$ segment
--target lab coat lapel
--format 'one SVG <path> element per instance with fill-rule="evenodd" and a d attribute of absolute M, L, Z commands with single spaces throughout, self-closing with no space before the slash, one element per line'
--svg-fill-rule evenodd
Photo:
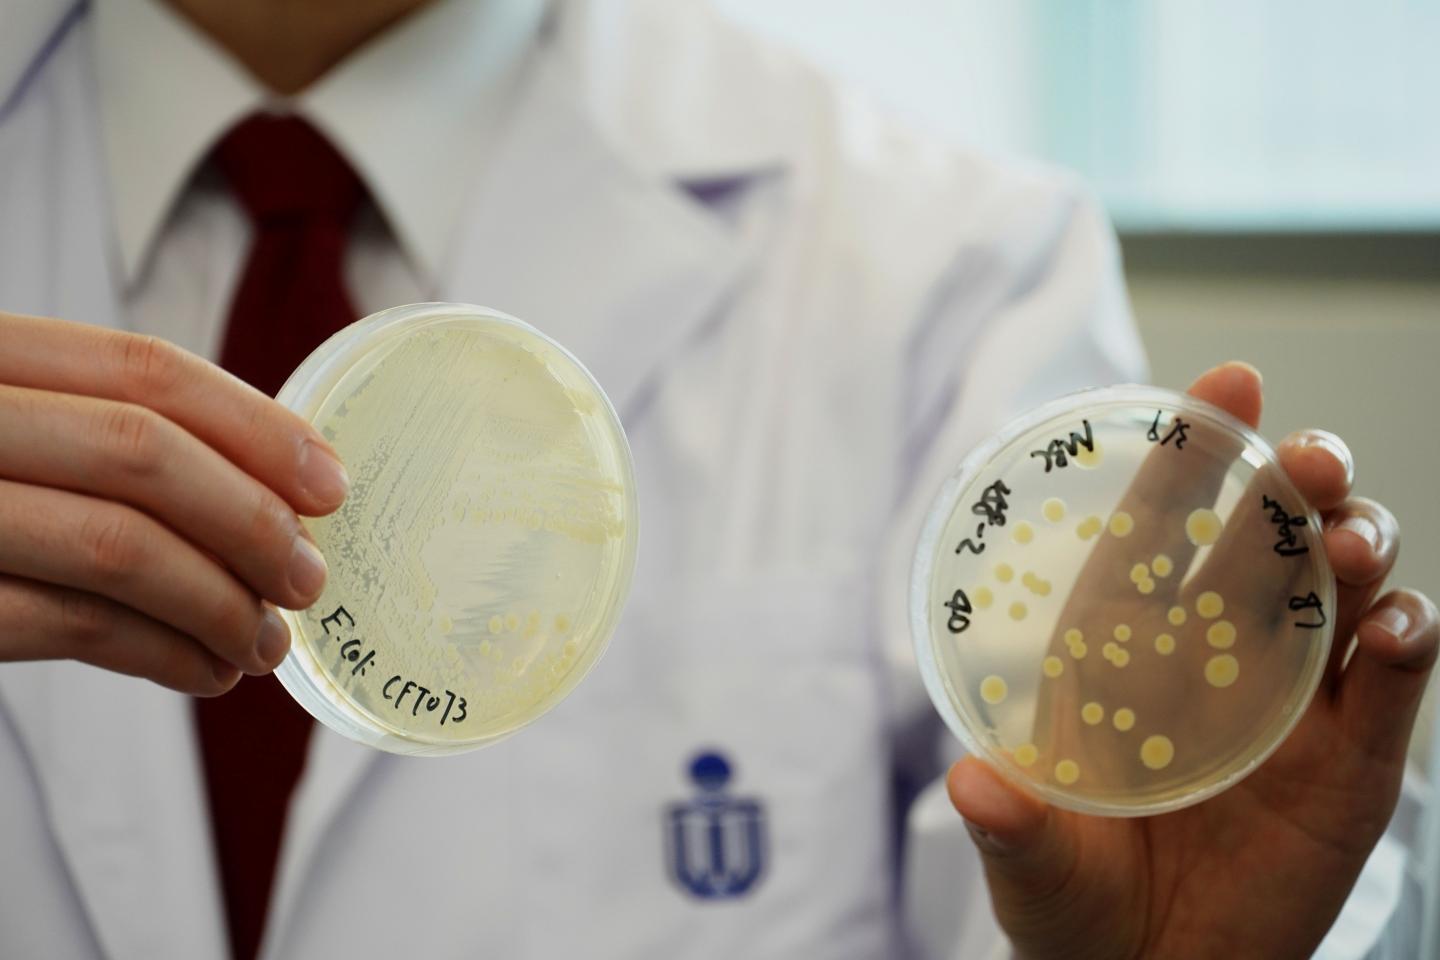
<path fill-rule="evenodd" d="M 679 186 L 648 173 L 605 139 L 586 111 L 562 61 L 542 59 L 493 156 L 488 158 L 471 199 L 444 288 L 447 298 L 484 304 L 524 318 L 573 352 L 596 378 L 625 418 L 653 376 L 719 307 L 722 299 L 741 274 L 746 260 L 744 246 L 715 215 L 690 198 Z"/>
<path fill-rule="evenodd" d="M 78 43 L 87 24 L 66 18 L 60 24 L 71 23 L 64 33 L 50 35 L 48 61 L 33 63 L 22 86 L 14 89 L 0 124 L 0 209 L 0 290 L 5 294 L 4 310 L 68 318 L 104 326 L 120 325 L 119 293 L 112 261 L 111 232 L 94 93 Z"/>
<path fill-rule="evenodd" d="M 113 960 L 148 960 L 162 955 L 220 959 L 226 952 L 220 896 L 213 866 L 207 802 L 199 772 L 188 698 L 135 678 L 117 676 L 75 662 L 9 665 L 0 677 L 0 701 L 28 754 L 56 841 L 104 954 Z"/>
<path fill-rule="evenodd" d="M 0 676 L 0 703 L 28 752 L 59 848 L 105 954 L 118 960 L 147 960 L 156 956 L 221 957 L 226 952 L 206 804 L 187 698 L 145 682 L 70 663 L 10 664 Z M 114 272 L 93 90 L 80 43 L 86 23 L 76 19 L 67 36 L 52 34 L 43 61 L 33 61 L 25 85 L 11 102 L 0 125 L 0 283 L 6 309 L 118 327 L 122 315 Z"/>
<path fill-rule="evenodd" d="M 274 953 L 273 944 L 282 938 L 299 904 L 299 900 L 330 827 L 360 788 L 363 779 L 376 764 L 399 759 L 342 737 L 317 724 L 313 732 L 304 770 L 289 810 L 261 957 Z"/>

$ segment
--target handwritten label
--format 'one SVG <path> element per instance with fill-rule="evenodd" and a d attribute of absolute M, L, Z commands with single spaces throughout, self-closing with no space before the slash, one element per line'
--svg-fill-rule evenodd
<path fill-rule="evenodd" d="M 1178 450 L 1183 449 L 1187 436 L 1186 432 L 1191 425 L 1176 414 L 1171 421 L 1168 431 L 1162 435 L 1160 431 L 1160 421 L 1163 411 L 1157 409 L 1153 423 L 1147 433 L 1147 439 L 1162 446 L 1168 445 L 1173 438 L 1174 448 Z"/>
<path fill-rule="evenodd" d="M 422 707 L 431 715 L 441 706 L 443 693 L 444 710 L 439 719 L 440 726 L 444 726 L 447 721 L 454 723 L 462 722 L 467 716 L 467 700 L 447 689 L 440 692 L 434 692 L 412 680 L 405 680 L 401 675 L 394 675 L 387 680 L 382 690 L 382 696 L 398 711 L 405 707 L 405 700 L 413 691 L 414 695 L 410 705 L 411 717 L 419 717 Z M 452 709 L 458 709 L 458 713 L 451 718 Z"/>
<path fill-rule="evenodd" d="M 422 709 L 432 715 L 444 704 L 444 709 L 439 718 L 439 725 L 458 723 L 466 719 L 468 712 L 465 698 L 447 689 L 435 691 L 417 682 L 397 674 L 387 678 L 380 693 L 397 711 L 406 708 L 405 699 L 413 694 L 408 706 L 412 716 L 418 718 Z M 348 665 L 351 676 L 359 679 L 368 678 L 368 668 L 378 666 L 375 650 L 356 634 L 357 626 L 355 619 L 342 604 L 320 621 L 325 634 L 339 644 L 339 656 L 342 667 Z"/>
<path fill-rule="evenodd" d="M 1053 439 L 1044 448 L 1030 452 L 1030 457 L 1043 457 L 1045 462 L 1044 472 L 1049 473 L 1053 468 L 1063 468 L 1067 466 L 1070 458 L 1074 458 L 1082 447 L 1088 452 L 1094 453 L 1094 440 L 1091 426 L 1088 420 L 1082 420 L 1083 434 L 1071 430 L 1068 439 L 1060 438 Z"/>
<path fill-rule="evenodd" d="M 971 602 L 963 589 L 957 589 L 950 600 L 943 605 L 952 612 L 947 622 L 947 627 L 952 634 L 961 634 L 970 625 L 969 614 L 973 612 Z"/>
<path fill-rule="evenodd" d="M 1270 522 L 1277 527 L 1277 541 L 1273 549 L 1279 556 L 1288 557 L 1302 555 L 1308 552 L 1308 546 L 1298 544 L 1299 535 L 1294 529 L 1307 526 L 1309 521 L 1303 516 L 1293 516 L 1276 500 L 1262 494 L 1262 508 L 1270 511 Z"/>
<path fill-rule="evenodd" d="M 984 518 L 977 526 L 974 540 L 968 537 L 960 541 L 955 550 L 956 555 L 967 551 L 978 555 L 983 552 L 986 545 L 982 542 L 975 542 L 982 540 L 987 526 L 1004 526 L 1009 505 L 1007 497 L 1014 492 L 1001 480 L 997 480 L 984 489 L 980 498 L 971 507 L 971 513 Z"/>
<path fill-rule="evenodd" d="M 1321 599 L 1312 591 L 1303 597 L 1293 595 L 1288 602 L 1289 609 L 1294 612 L 1305 610 L 1314 610 L 1314 616 L 1319 620 L 1308 622 L 1298 620 L 1294 621 L 1294 626 L 1306 629 L 1318 629 L 1324 626 L 1327 622 Z"/>
<path fill-rule="evenodd" d="M 341 626 L 340 621 L 342 617 L 348 622 L 348 627 L 353 630 L 356 624 L 351 615 L 343 605 L 336 608 L 335 612 L 320 621 L 326 635 L 334 637 L 341 645 L 340 652 L 341 659 L 353 665 L 350 672 L 352 676 L 364 677 L 369 666 L 374 662 L 376 652 L 372 649 L 365 651 L 363 642 L 356 636 L 346 640 L 343 633 L 339 634 L 331 630 L 332 624 L 338 632 Z"/>

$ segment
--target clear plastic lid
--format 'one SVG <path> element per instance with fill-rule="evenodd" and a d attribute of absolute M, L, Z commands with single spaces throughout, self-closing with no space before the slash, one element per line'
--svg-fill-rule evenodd
<path fill-rule="evenodd" d="M 317 719 L 347 737 L 391 752 L 430 755 L 474 749 L 509 734 L 552 708 L 581 681 L 605 648 L 621 613 L 633 571 L 637 524 L 632 462 L 620 421 L 599 385 L 573 356 L 537 330 L 506 314 L 474 306 L 433 303 L 398 307 L 367 317 L 328 340 L 290 377 L 277 398 L 317 426 L 340 454 L 352 479 L 350 495 L 337 514 L 305 522 L 330 566 L 325 592 L 308 611 L 281 611 L 292 631 L 292 650 L 275 672 L 286 689 Z"/>
<path fill-rule="evenodd" d="M 1238 782 L 1274 751 L 1297 722 L 1323 675 L 1331 643 L 1335 583 L 1323 549 L 1321 525 L 1259 434 L 1218 408 L 1189 396 L 1156 388 L 1123 386 L 1072 393 L 1023 417 L 969 455 L 942 488 L 919 541 L 911 588 L 912 631 L 926 689 L 947 724 L 968 748 L 1055 805 L 1093 814 L 1124 816 L 1156 814 L 1199 802 Z"/>

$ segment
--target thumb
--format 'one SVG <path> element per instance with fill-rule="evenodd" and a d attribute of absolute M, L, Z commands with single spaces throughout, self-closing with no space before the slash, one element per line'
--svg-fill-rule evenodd
<path fill-rule="evenodd" d="M 977 758 L 966 757 L 952 767 L 947 778 L 947 789 L 953 805 L 963 818 L 982 857 L 997 917 L 1013 938 L 1022 939 L 1057 920 L 1056 899 L 1065 897 L 1064 886 L 1076 875 L 1077 843 L 1064 814 L 1006 781 L 996 770 Z"/>

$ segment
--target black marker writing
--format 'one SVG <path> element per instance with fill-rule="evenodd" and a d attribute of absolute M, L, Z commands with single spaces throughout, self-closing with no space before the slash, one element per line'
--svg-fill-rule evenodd
<path fill-rule="evenodd" d="M 399 675 L 394 675 L 387 680 L 382 689 L 382 697 L 398 710 L 403 709 L 405 699 L 414 693 L 410 708 L 413 717 L 418 717 L 422 708 L 433 714 L 444 701 L 445 707 L 439 721 L 440 725 L 462 722 L 468 715 L 468 705 L 466 699 L 447 689 L 443 691 L 443 702 L 441 693 L 434 692 L 412 680 L 407 680 Z M 398 691 L 394 690 L 396 684 L 402 684 Z M 451 716 L 452 710 L 458 710 L 455 716 Z"/>
<path fill-rule="evenodd" d="M 1297 627 L 1308 629 L 1317 629 L 1324 626 L 1327 621 L 1325 616 L 1321 599 L 1313 591 L 1308 593 L 1305 597 L 1293 596 L 1287 601 L 1290 611 L 1313 610 L 1319 622 L 1303 622 L 1298 620 L 1293 623 Z"/>
<path fill-rule="evenodd" d="M 1177 415 L 1172 419 L 1169 431 L 1162 436 L 1159 431 L 1159 422 L 1163 411 L 1157 410 L 1154 420 L 1147 433 L 1147 437 L 1150 441 L 1158 443 L 1162 446 L 1167 445 L 1171 439 L 1175 439 L 1175 449 L 1183 449 L 1187 437 L 1186 432 L 1191 426 Z"/>
<path fill-rule="evenodd" d="M 1008 508 L 1007 496 L 1014 492 L 1001 480 L 996 480 L 984 489 L 980 498 L 971 507 L 971 513 L 985 518 L 976 528 L 975 541 L 968 537 L 960 541 L 955 550 L 957 554 L 968 551 L 978 555 L 984 551 L 985 545 L 976 541 L 983 540 L 985 529 L 990 526 L 1004 526 L 1006 522 L 1006 512 Z"/>
<path fill-rule="evenodd" d="M 1262 508 L 1271 511 L 1270 522 L 1276 525 L 1278 539 L 1273 549 L 1276 553 L 1285 557 L 1301 555 L 1308 552 L 1308 546 L 1298 545 L 1298 535 L 1293 528 L 1308 526 L 1307 518 L 1300 516 L 1291 516 L 1278 501 L 1262 494 Z"/>
<path fill-rule="evenodd" d="M 1053 467 L 1062 468 L 1067 467 L 1070 458 L 1077 456 L 1081 446 L 1089 452 L 1094 453 L 1094 440 L 1091 426 L 1087 420 L 1082 420 L 1083 434 L 1071 431 L 1068 439 L 1058 438 L 1051 440 L 1045 448 L 1029 452 L 1031 457 L 1043 457 L 1045 461 L 1044 472 L 1049 473 Z"/>
<path fill-rule="evenodd" d="M 970 621 L 968 616 L 972 611 L 972 605 L 964 591 L 957 589 L 950 600 L 942 605 L 951 611 L 946 627 L 954 634 L 962 633 L 969 625 Z"/>

